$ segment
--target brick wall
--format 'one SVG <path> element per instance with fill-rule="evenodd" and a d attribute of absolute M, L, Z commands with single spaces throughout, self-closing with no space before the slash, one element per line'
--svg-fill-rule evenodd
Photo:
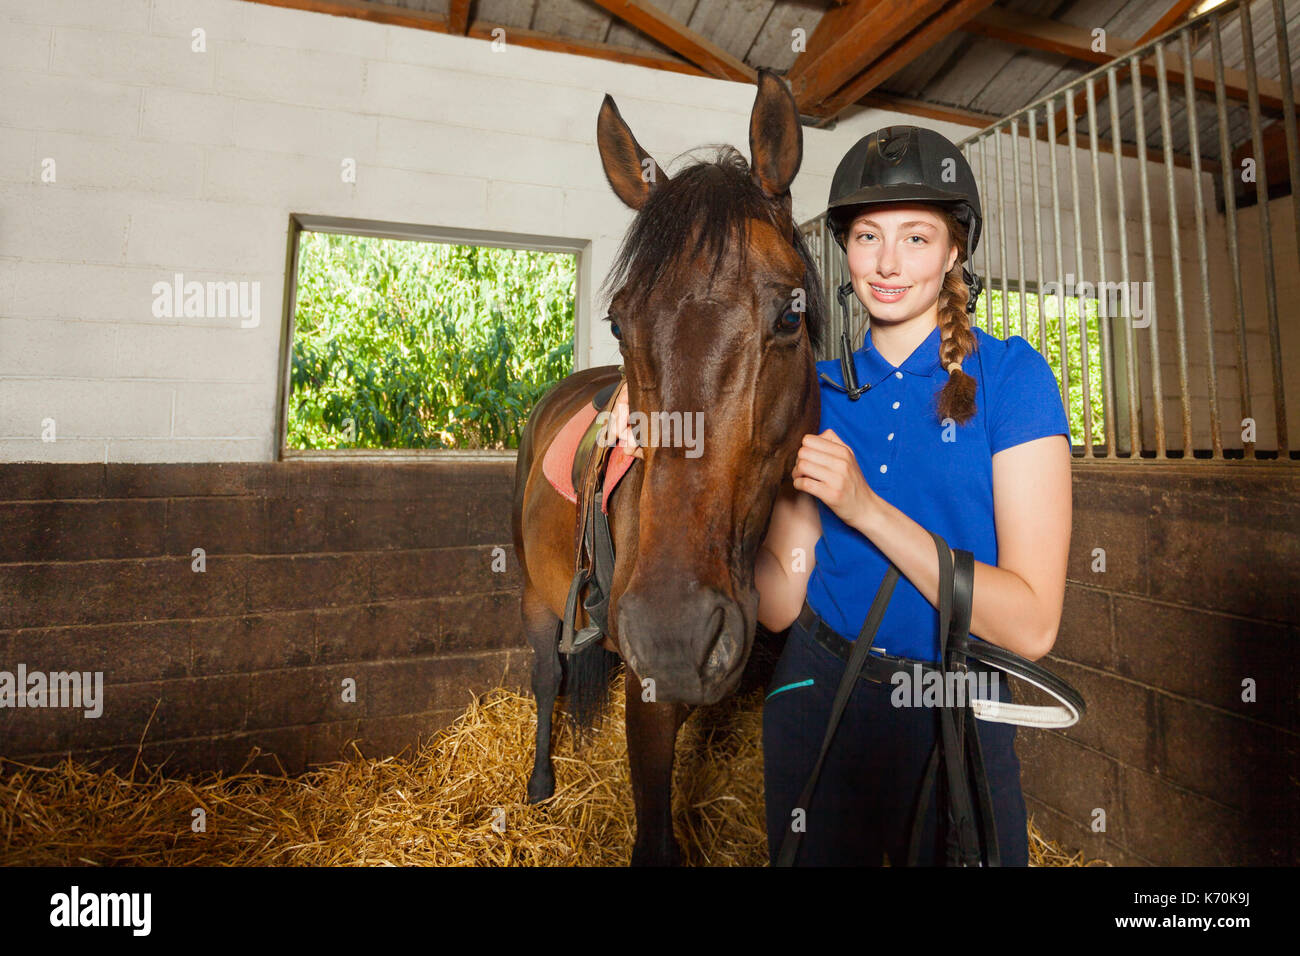
<path fill-rule="evenodd" d="M 237 768 L 254 744 L 273 751 L 291 773 L 314 761 L 336 759 L 347 738 L 358 738 L 366 755 L 393 753 L 461 713 L 473 694 L 503 683 L 526 690 L 530 659 L 519 620 L 519 571 L 511 541 L 509 509 L 515 465 L 511 461 L 407 464 L 274 463 L 193 465 L 4 464 L 0 474 L 0 671 L 103 671 L 105 708 L 98 719 L 68 709 L 0 709 L 0 755 L 43 762 L 67 750 L 129 764 L 147 724 L 144 755 L 153 764 L 169 753 L 176 768 Z M 343 679 L 356 680 L 356 703 L 342 701 Z M 206 572 L 192 571 L 194 548 L 206 551 Z M 493 548 L 504 548 L 505 572 L 492 571 Z"/>
<path fill-rule="evenodd" d="M 1119 865 L 1194 865 L 1295 864 L 1300 861 L 1300 761 L 1297 754 L 1300 623 L 1296 576 L 1300 561 L 1300 472 L 1286 465 L 1094 463 L 1075 463 L 1073 533 L 1062 629 L 1048 666 L 1083 692 L 1090 710 L 1082 723 L 1064 731 L 1020 731 L 1018 737 L 1027 805 L 1047 834 Z M 1256 702 L 1242 701 L 1245 679 L 1256 682 Z M 1097 809 L 1105 812 L 1105 833 L 1090 829 Z M 1093 571 L 1096 547 L 1105 551 L 1105 571 Z"/>

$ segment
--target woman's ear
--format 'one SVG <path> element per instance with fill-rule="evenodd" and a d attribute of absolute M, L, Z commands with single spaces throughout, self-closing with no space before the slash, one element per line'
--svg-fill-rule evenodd
<path fill-rule="evenodd" d="M 950 246 L 950 252 L 945 271 L 945 274 L 951 271 L 956 261 L 959 251 L 957 246 L 955 243 Z"/>

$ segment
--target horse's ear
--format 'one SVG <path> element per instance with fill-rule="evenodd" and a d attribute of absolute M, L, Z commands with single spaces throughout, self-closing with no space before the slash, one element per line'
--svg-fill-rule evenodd
<path fill-rule="evenodd" d="M 641 148 L 620 113 L 612 97 L 606 94 L 598 115 L 597 142 L 604 170 L 613 190 L 626 205 L 639 211 L 653 190 L 668 178 L 652 157 Z"/>
<path fill-rule="evenodd" d="M 777 197 L 787 192 L 800 167 L 802 156 L 802 132 L 796 100 L 786 84 L 774 73 L 766 69 L 759 69 L 757 81 L 757 94 L 751 117 L 750 130 L 751 167 L 753 176 L 768 196 Z"/>

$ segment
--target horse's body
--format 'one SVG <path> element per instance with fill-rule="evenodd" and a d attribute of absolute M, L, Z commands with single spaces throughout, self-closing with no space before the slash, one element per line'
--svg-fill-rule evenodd
<path fill-rule="evenodd" d="M 687 455 L 683 447 L 648 447 L 610 494 L 607 512 L 617 561 L 610 590 L 607 636 L 598 643 L 626 661 L 626 725 L 637 825 L 633 864 L 680 863 L 671 817 L 671 774 L 676 733 L 694 705 L 713 703 L 735 690 L 752 647 L 757 621 L 753 566 L 781 483 L 789 479 L 803 435 L 817 430 L 820 412 L 814 357 L 821 330 L 820 278 L 791 218 L 789 188 L 801 161 L 802 141 L 795 102 L 781 81 L 764 70 L 760 75 L 750 134 L 751 166 L 733 150 L 681 171 L 671 180 L 636 142 L 608 95 L 600 112 L 597 140 L 610 185 L 625 203 L 638 211 L 610 278 L 621 284 L 611 301 L 628 379 L 629 409 L 645 413 L 704 413 L 703 454 Z M 513 511 L 514 544 L 523 569 L 523 620 L 534 655 L 532 686 L 538 708 L 536 759 L 527 794 L 534 803 L 555 792 L 550 747 L 553 706 L 567 671 L 569 699 L 606 692 L 608 655 L 593 645 L 562 664 L 558 648 L 560 621 L 574 573 L 576 506 L 552 487 L 540 468 L 548 445 L 571 415 L 620 374 L 615 365 L 583 370 L 563 380 L 537 403 L 520 441 Z"/>

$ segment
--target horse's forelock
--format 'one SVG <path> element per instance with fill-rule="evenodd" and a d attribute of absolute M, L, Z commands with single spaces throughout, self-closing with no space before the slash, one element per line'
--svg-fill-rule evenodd
<path fill-rule="evenodd" d="M 606 299 L 625 285 L 645 296 L 660 282 L 678 278 L 695 255 L 706 261 L 708 287 L 721 274 L 733 239 L 739 242 L 741 269 L 747 264 L 749 223 L 754 219 L 771 223 L 782 236 L 788 236 L 804 263 L 807 309 L 805 316 L 814 350 L 820 345 L 823 326 L 823 301 L 816 263 L 784 206 L 766 196 L 750 174 L 749 165 L 742 154 L 730 145 L 719 145 L 713 159 L 698 160 L 683 168 L 652 192 L 631 225 L 601 291 Z"/>

